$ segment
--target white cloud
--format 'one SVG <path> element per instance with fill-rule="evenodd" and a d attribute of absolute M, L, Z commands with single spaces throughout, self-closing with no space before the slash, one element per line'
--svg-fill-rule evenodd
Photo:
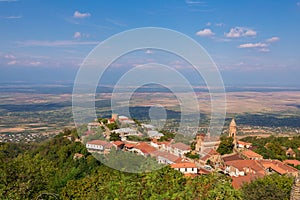
<path fill-rule="evenodd" d="M 210 26 L 212 25 L 211 22 L 206 22 L 208 23 L 205 25 Z"/>
<path fill-rule="evenodd" d="M 8 54 L 4 56 L 6 59 L 15 59 L 16 57 L 14 55 Z"/>
<path fill-rule="evenodd" d="M 77 39 L 80 38 L 82 37 L 80 36 L 82 36 L 80 32 L 75 32 L 73 36 L 73 37 Z"/>
<path fill-rule="evenodd" d="M 266 48 L 262 48 L 257 51 L 261 52 L 270 52 L 270 49 Z"/>
<path fill-rule="evenodd" d="M 202 5 L 206 3 L 202 1 L 200 1 L 186 0 L 186 2 L 185 0 L 186 4 L 191 5 L 200 5 L 198 4 Z"/>
<path fill-rule="evenodd" d="M 258 47 L 263 48 L 268 46 L 268 45 L 264 43 L 258 42 L 260 43 L 248 43 L 239 45 L 239 48 L 260 48 Z"/>
<path fill-rule="evenodd" d="M 195 34 L 199 36 L 207 37 L 215 35 L 212 31 L 211 29 L 204 29 L 199 31 Z"/>
<path fill-rule="evenodd" d="M 242 27 L 234 27 L 236 28 L 231 28 L 229 32 L 224 34 L 226 35 L 225 36 L 229 38 L 237 38 L 241 37 L 256 36 L 257 34 L 257 32 L 251 29 Z"/>
<path fill-rule="evenodd" d="M 3 16 L 0 18 L 7 19 L 20 19 L 24 17 L 22 16 Z"/>
<path fill-rule="evenodd" d="M 74 18 L 86 18 L 91 16 L 91 14 L 89 13 L 80 13 L 79 11 L 75 11 L 73 15 Z"/>
<path fill-rule="evenodd" d="M 148 50 L 147 49 L 145 53 L 148 54 L 153 54 L 153 51 L 149 49 Z"/>
<path fill-rule="evenodd" d="M 14 65 L 18 62 L 15 60 L 8 62 L 7 65 Z"/>
<path fill-rule="evenodd" d="M 38 61 L 34 61 L 36 62 L 30 62 L 29 65 L 34 66 L 38 66 L 42 63 Z"/>
<path fill-rule="evenodd" d="M 297 6 L 299 6 L 300 8 L 300 2 L 297 2 Z"/>
<path fill-rule="evenodd" d="M 279 41 L 281 39 L 278 37 L 273 37 L 268 39 L 267 38 L 266 42 L 271 43 Z"/>

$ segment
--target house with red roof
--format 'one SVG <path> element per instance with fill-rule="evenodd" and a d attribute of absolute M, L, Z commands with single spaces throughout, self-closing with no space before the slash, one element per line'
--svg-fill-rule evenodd
<path fill-rule="evenodd" d="M 92 122 L 88 123 L 87 127 L 89 132 L 90 131 L 93 129 L 97 129 L 96 128 L 100 127 L 100 123 L 97 121 Z"/>
<path fill-rule="evenodd" d="M 125 143 L 121 141 L 115 141 L 112 143 L 114 147 L 118 150 L 120 150 L 124 148 Z"/>
<path fill-rule="evenodd" d="M 134 148 L 136 144 L 130 143 L 126 143 L 124 146 L 125 151 L 133 151 L 133 147 Z"/>
<path fill-rule="evenodd" d="M 170 165 L 170 167 L 181 172 L 185 174 L 197 174 L 198 172 L 198 171 L 197 167 L 195 163 L 187 162 L 184 162 L 180 163 L 175 163 Z"/>
<path fill-rule="evenodd" d="M 248 175 L 236 177 L 231 177 L 232 180 L 232 184 L 233 188 L 238 189 L 240 189 L 241 188 L 243 184 L 247 183 L 251 183 L 249 182 L 253 181 L 258 178 L 261 178 L 261 176 L 253 174 L 250 174 Z"/>
<path fill-rule="evenodd" d="M 221 162 L 221 157 L 219 153 L 214 149 L 207 149 L 203 152 L 206 154 L 202 155 L 203 156 L 199 159 L 199 163 L 202 165 L 205 165 L 208 161 L 209 160 L 214 164 L 220 164 Z"/>
<path fill-rule="evenodd" d="M 86 143 L 86 147 L 89 152 L 97 152 L 108 153 L 111 148 L 112 148 L 113 144 L 106 141 L 100 140 L 91 140 L 93 141 L 89 141 Z"/>
<path fill-rule="evenodd" d="M 132 150 L 137 153 L 144 156 L 149 156 L 150 154 L 151 153 L 157 150 L 157 149 L 148 144 L 144 142 L 141 142 L 134 146 Z"/>
<path fill-rule="evenodd" d="M 222 156 L 221 157 L 221 158 L 224 163 L 229 161 L 238 160 L 244 160 L 244 158 L 238 154 L 237 153 L 234 153 L 230 154 L 226 154 Z"/>
<path fill-rule="evenodd" d="M 150 145 L 158 149 L 164 150 L 167 151 L 170 146 L 171 142 L 168 141 L 158 142 L 156 138 L 154 138 L 150 143 Z"/>
<path fill-rule="evenodd" d="M 172 164 L 180 162 L 184 162 L 186 160 L 182 158 L 180 158 L 180 157 L 165 151 L 157 150 L 152 152 L 149 154 L 153 157 L 155 157 L 158 162 L 158 163 L 163 164 Z"/>
<path fill-rule="evenodd" d="M 244 176 L 250 174 L 255 174 L 263 177 L 266 174 L 264 168 L 255 160 L 232 160 L 234 161 L 229 161 L 225 162 L 225 168 L 224 173 L 230 175 L 231 177 L 235 176 L 234 177 Z"/>
<path fill-rule="evenodd" d="M 286 152 L 286 156 L 295 158 L 296 156 L 296 155 L 295 151 L 291 148 L 289 148 Z"/>
<path fill-rule="evenodd" d="M 263 159 L 263 156 L 249 149 L 246 150 L 241 152 L 241 153 L 246 159 L 255 160 L 259 160 Z"/>
<path fill-rule="evenodd" d="M 181 143 L 175 143 L 170 145 L 169 149 L 170 153 L 171 153 L 175 155 L 180 157 L 184 157 L 184 154 L 189 152 L 191 150 L 190 146 L 189 146 L 185 144 L 180 142 Z"/>
<path fill-rule="evenodd" d="M 116 122 L 117 121 L 113 118 L 111 118 L 107 120 L 107 124 L 111 124 Z"/>
<path fill-rule="evenodd" d="M 300 161 L 298 160 L 284 160 L 283 163 L 286 164 L 297 166 L 299 166 L 300 165 Z"/>
<path fill-rule="evenodd" d="M 280 175 L 287 174 L 297 177 L 298 175 L 298 170 L 295 168 L 291 166 L 287 165 L 282 162 L 278 160 L 260 160 L 259 162 L 263 167 L 265 169 L 266 173 L 270 174 L 271 173 L 275 173 L 273 172 L 280 174 Z"/>
<path fill-rule="evenodd" d="M 243 148 L 241 149 L 245 148 L 250 149 L 248 148 L 252 147 L 252 143 L 245 142 L 241 141 L 237 141 L 236 147 L 239 148 Z"/>

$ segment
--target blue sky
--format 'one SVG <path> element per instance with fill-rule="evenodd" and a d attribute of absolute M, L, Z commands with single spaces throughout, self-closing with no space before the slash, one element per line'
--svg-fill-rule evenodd
<path fill-rule="evenodd" d="M 106 0 L 99 1 L 59 0 L 54 1 L 24 0 L 0 0 L 0 82 L 17 81 L 30 81 L 34 82 L 49 81 L 72 81 L 80 64 L 88 53 L 100 42 L 115 34 L 129 29 L 150 26 L 168 28 L 184 33 L 198 42 L 206 49 L 218 66 L 223 76 L 225 84 L 240 85 L 246 84 L 287 85 L 299 85 L 300 63 L 300 1 L 288 0 L 264 1 L 258 0 L 224 1 L 204 1 L 196 0 L 168 1 L 164 0 L 150 1 L 127 0 L 122 1 Z M 149 57 L 159 63 L 164 56 L 159 56 L 151 53 L 140 56 L 134 55 L 125 59 L 120 60 L 120 64 L 127 66 L 142 62 Z M 185 65 L 181 65 L 181 69 L 185 71 Z M 176 58 L 169 63 L 176 63 Z"/>

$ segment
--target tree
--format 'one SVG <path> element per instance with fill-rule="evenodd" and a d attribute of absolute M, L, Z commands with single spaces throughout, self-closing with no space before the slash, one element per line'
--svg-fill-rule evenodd
<path fill-rule="evenodd" d="M 112 132 L 110 135 L 110 136 L 109 140 L 112 141 L 121 141 L 121 138 L 119 133 Z"/>
<path fill-rule="evenodd" d="M 119 128 L 118 124 L 116 122 L 114 123 L 107 124 L 107 126 L 110 130 L 114 130 Z"/>
<path fill-rule="evenodd" d="M 233 139 L 232 137 L 222 136 L 220 138 L 220 144 L 217 150 L 217 152 L 221 154 L 221 155 L 228 154 L 232 153 L 233 151 Z"/>
<path fill-rule="evenodd" d="M 243 199 L 248 200 L 255 200 L 259 199 L 270 200 L 288 200 L 290 197 L 290 193 L 292 188 L 293 182 L 293 177 L 287 176 L 285 175 L 281 176 L 277 174 L 272 174 L 243 185 L 242 187 Z"/>

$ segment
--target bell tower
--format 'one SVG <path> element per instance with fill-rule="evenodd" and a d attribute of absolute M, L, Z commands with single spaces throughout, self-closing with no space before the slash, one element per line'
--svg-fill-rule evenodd
<path fill-rule="evenodd" d="M 237 126 L 234 118 L 232 118 L 232 119 L 229 126 L 229 137 L 233 137 L 233 144 L 236 145 L 237 139 L 236 141 Z"/>

